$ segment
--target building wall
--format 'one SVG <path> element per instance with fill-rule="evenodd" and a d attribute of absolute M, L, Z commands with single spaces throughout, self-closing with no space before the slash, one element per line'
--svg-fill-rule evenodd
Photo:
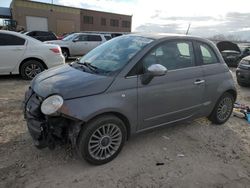
<path fill-rule="evenodd" d="M 58 35 L 65 33 L 71 32 L 86 31 L 100 31 L 123 32 L 131 32 L 132 16 L 123 15 L 89 10 L 75 8 L 49 4 L 45 3 L 34 2 L 25 0 L 12 0 L 11 6 L 13 19 L 16 20 L 19 28 L 23 27 L 26 31 L 27 24 L 26 23 L 26 16 L 44 17 L 48 19 L 48 30 L 54 32 Z M 119 20 L 119 27 L 110 26 L 110 19 Z M 91 24 L 84 22 L 84 16 L 88 16 L 93 17 L 93 24 Z M 130 27 L 122 27 L 122 21 L 127 21 L 130 23 Z M 106 19 L 106 26 L 101 25 L 101 21 L 102 17 Z"/>
<path fill-rule="evenodd" d="M 19 27 L 24 27 L 25 30 L 27 25 L 26 22 L 26 16 L 28 16 L 43 17 L 48 19 L 48 30 L 54 32 L 58 34 L 62 34 L 64 32 L 80 31 L 80 10 L 75 8 L 71 8 L 67 7 L 59 6 L 48 4 L 18 0 L 14 0 L 11 5 L 12 11 L 13 19 L 16 20 Z M 63 25 L 59 25 L 64 23 L 66 22 L 69 23 L 73 23 L 73 28 L 71 29 L 64 27 L 65 31 L 62 30 Z"/>
<path fill-rule="evenodd" d="M 132 18 L 132 16 L 117 14 L 110 13 L 104 12 L 95 11 L 91 10 L 81 9 L 80 18 L 81 23 L 80 25 L 81 31 L 103 31 L 122 32 L 131 32 Z M 93 23 L 85 23 L 84 20 L 84 16 L 88 16 L 93 17 Z M 110 25 L 110 21 L 111 19 L 120 21 L 119 22 L 119 26 L 118 27 L 112 26 Z M 122 21 L 127 21 L 130 23 L 130 27 L 122 27 Z M 101 19 L 105 19 L 106 21 L 106 25 L 102 25 L 101 23 Z"/>

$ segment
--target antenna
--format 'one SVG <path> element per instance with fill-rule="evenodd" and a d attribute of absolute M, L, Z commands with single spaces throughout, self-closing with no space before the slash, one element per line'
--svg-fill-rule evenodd
<path fill-rule="evenodd" d="M 188 35 L 190 27 L 191 27 L 191 23 L 189 23 L 188 28 L 186 32 L 186 35 Z"/>

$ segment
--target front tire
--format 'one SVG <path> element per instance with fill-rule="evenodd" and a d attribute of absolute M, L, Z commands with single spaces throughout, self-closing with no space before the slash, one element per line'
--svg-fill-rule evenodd
<path fill-rule="evenodd" d="M 23 79 L 30 80 L 32 80 L 35 76 L 43 71 L 44 71 L 44 67 L 43 67 L 42 63 L 36 60 L 29 60 L 25 62 L 21 65 L 20 69 L 20 73 Z"/>
<path fill-rule="evenodd" d="M 233 109 L 233 107 L 235 100 L 232 94 L 228 93 L 224 93 L 219 99 L 216 104 L 210 116 L 209 115 L 209 119 L 212 123 L 217 124 L 219 125 L 224 123 L 228 120 L 232 113 Z"/>
<path fill-rule="evenodd" d="M 107 163 L 114 159 L 118 155 L 122 148 L 125 142 L 127 135 L 126 127 L 123 121 L 117 117 L 112 115 L 106 115 L 97 118 L 86 124 L 79 136 L 77 146 L 78 152 L 80 156 L 88 162 L 95 165 L 99 165 Z"/>

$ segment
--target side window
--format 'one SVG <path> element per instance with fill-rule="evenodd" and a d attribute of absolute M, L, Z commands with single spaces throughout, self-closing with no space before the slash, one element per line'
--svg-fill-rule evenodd
<path fill-rule="evenodd" d="M 51 32 L 49 32 L 48 35 L 53 38 L 56 38 L 55 34 Z"/>
<path fill-rule="evenodd" d="M 12 35 L 6 34 L 0 34 L 0 46 L 9 46 L 20 45 L 24 45 L 25 43 L 25 39 Z"/>
<path fill-rule="evenodd" d="M 147 55 L 144 57 L 142 62 L 144 71 L 151 65 L 154 64 L 160 64 L 164 66 L 169 70 L 173 70 L 195 66 L 195 60 L 193 51 L 193 47 L 191 42 L 183 41 L 175 41 L 171 42 L 166 42 L 160 45 L 154 49 Z"/>
<path fill-rule="evenodd" d="M 189 57 L 190 57 L 190 53 L 189 44 L 187 43 L 178 43 L 177 46 L 180 53 L 180 55 L 186 57 L 184 56 Z"/>
<path fill-rule="evenodd" d="M 88 41 L 88 36 L 86 35 L 81 35 L 76 38 L 78 41 Z"/>
<path fill-rule="evenodd" d="M 102 39 L 100 35 L 88 35 L 88 41 L 96 41 L 94 42 L 98 41 L 102 41 Z"/>
<path fill-rule="evenodd" d="M 43 33 L 38 31 L 37 32 L 36 31 L 34 36 L 43 36 Z"/>
<path fill-rule="evenodd" d="M 203 64 L 212 64 L 217 63 L 219 62 L 217 57 L 213 50 L 208 45 L 204 44 L 199 44 L 200 49 L 202 58 Z"/>
<path fill-rule="evenodd" d="M 36 36 L 36 32 L 32 31 L 34 32 L 30 32 L 26 35 L 31 36 Z"/>
<path fill-rule="evenodd" d="M 104 36 L 106 40 L 110 40 L 111 38 L 111 36 L 108 36 L 106 35 Z"/>

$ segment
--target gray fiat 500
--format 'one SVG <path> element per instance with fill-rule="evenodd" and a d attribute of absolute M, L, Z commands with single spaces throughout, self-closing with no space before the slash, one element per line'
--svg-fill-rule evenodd
<path fill-rule="evenodd" d="M 45 71 L 34 78 L 29 89 L 26 93 L 24 104 L 24 113 L 29 131 L 37 148 L 54 148 L 57 143 L 65 143 L 70 142 L 76 149 L 82 158 L 93 164 L 104 164 L 115 158 L 121 150 L 125 141 L 129 139 L 131 135 L 154 128 L 189 119 L 201 117 L 207 117 L 215 124 L 222 124 L 226 122 L 232 113 L 233 105 L 237 95 L 232 76 L 219 51 L 210 41 L 196 37 L 176 35 L 145 35 L 133 34 L 115 38 L 96 48 L 83 57 L 70 64 L 61 66 Z"/>

